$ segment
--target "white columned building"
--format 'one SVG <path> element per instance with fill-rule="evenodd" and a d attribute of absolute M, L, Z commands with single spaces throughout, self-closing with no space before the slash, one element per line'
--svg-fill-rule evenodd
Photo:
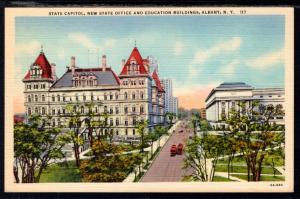
<path fill-rule="evenodd" d="M 265 105 L 270 104 L 274 105 L 281 104 L 285 109 L 284 92 L 284 88 L 255 88 L 245 83 L 241 82 L 226 82 L 221 84 L 210 92 L 205 101 L 206 105 L 206 118 L 212 125 L 217 126 L 224 126 L 224 121 L 222 121 L 222 116 L 228 116 L 231 109 L 238 109 L 238 102 L 242 101 L 246 102 L 246 106 L 249 106 L 254 99 Z M 279 124 L 284 124 L 284 116 L 277 116 L 270 121 Z"/>

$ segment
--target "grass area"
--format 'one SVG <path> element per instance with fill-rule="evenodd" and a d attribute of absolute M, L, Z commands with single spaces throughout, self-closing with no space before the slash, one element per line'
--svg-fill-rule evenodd
<path fill-rule="evenodd" d="M 245 160 L 242 156 L 238 156 L 234 158 L 232 162 L 234 163 L 232 164 L 246 164 Z M 283 158 L 279 156 L 274 156 L 276 157 L 275 160 L 276 158 L 275 162 L 275 166 L 284 166 L 284 162 Z M 226 158 L 218 160 L 218 163 L 227 164 L 228 162 L 228 158 Z M 266 164 L 271 162 L 267 162 L 268 158 L 267 158 L 265 158 L 263 162 L 263 164 L 268 165 Z"/>
<path fill-rule="evenodd" d="M 216 182 L 224 182 L 235 181 L 224 177 L 218 176 L 214 176 L 214 177 L 213 181 Z"/>
<path fill-rule="evenodd" d="M 40 179 L 40 182 L 82 182 L 82 177 L 80 171 L 76 166 L 74 161 L 70 161 L 66 163 L 51 164 L 47 169 L 46 168 L 43 172 Z"/>
<path fill-rule="evenodd" d="M 247 173 L 247 166 L 233 166 L 233 170 L 230 172 L 235 173 Z M 228 172 L 227 165 L 217 165 L 216 168 L 216 172 Z M 262 170 L 262 174 L 273 174 L 273 169 L 270 167 L 263 167 Z M 277 169 L 275 173 L 276 175 L 280 175 L 281 174 Z"/>
<path fill-rule="evenodd" d="M 214 176 L 213 182 L 228 182 L 235 181 L 224 177 L 218 176 Z M 189 176 L 184 176 L 186 177 L 183 177 L 181 181 L 186 182 L 194 182 L 193 178 Z"/>
<path fill-rule="evenodd" d="M 262 174 L 261 179 L 261 181 L 283 181 L 285 180 L 284 176 L 263 176 Z M 232 176 L 245 180 L 247 180 L 247 175 L 243 175 L 233 174 Z M 252 177 L 251 175 L 250 179 Z"/>

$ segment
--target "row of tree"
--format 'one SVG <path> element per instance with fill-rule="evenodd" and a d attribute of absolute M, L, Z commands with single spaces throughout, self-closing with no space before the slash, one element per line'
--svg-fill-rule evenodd
<path fill-rule="evenodd" d="M 58 159 L 62 159 L 65 155 L 62 149 L 67 144 L 71 142 L 75 158 L 76 166 L 79 168 L 85 168 L 81 166 L 80 153 L 80 149 L 87 140 L 84 140 L 83 131 L 87 134 L 92 156 L 97 156 L 100 154 L 96 151 L 99 147 L 106 146 L 110 146 L 112 151 L 108 150 L 104 152 L 114 154 L 111 156 L 115 156 L 114 150 L 121 152 L 119 147 L 114 145 L 113 142 L 114 130 L 108 123 L 109 113 L 105 112 L 100 113 L 95 110 L 94 106 L 101 106 L 102 104 L 97 101 L 97 104 L 91 103 L 79 104 L 70 104 L 66 105 L 67 112 L 60 116 L 68 122 L 66 126 L 51 127 L 52 116 L 42 116 L 35 114 L 30 116 L 27 123 L 16 123 L 14 127 L 14 172 L 15 180 L 18 184 L 20 182 L 27 183 L 38 182 L 43 171 L 47 168 L 51 161 Z M 147 133 L 148 125 L 148 121 L 142 120 L 137 122 L 136 128 L 140 138 L 140 149 L 142 153 L 147 142 L 151 145 L 151 153 L 153 153 L 153 144 L 155 140 L 159 139 L 159 143 L 162 135 L 166 134 L 168 129 L 163 126 L 156 126 L 153 131 Z M 168 125 L 171 126 L 176 115 L 167 112 L 166 116 L 169 122 Z M 87 110 L 83 113 L 78 107 L 82 106 Z M 90 161 L 84 161 L 85 166 Z M 62 134 L 62 128 L 66 131 Z"/>
<path fill-rule="evenodd" d="M 285 133 L 284 128 L 280 127 L 272 122 L 271 119 L 277 116 L 283 116 L 284 112 L 281 105 L 263 105 L 256 101 L 247 106 L 244 102 L 239 103 L 239 110 L 232 109 L 227 117 L 223 116 L 223 120 L 228 126 L 230 131 L 224 131 L 223 135 L 211 134 L 208 132 L 211 128 L 207 122 L 195 122 L 194 130 L 198 124 L 202 134 L 195 136 L 187 145 L 186 149 L 185 168 L 192 168 L 193 172 L 192 174 L 188 176 L 195 180 L 206 181 L 213 181 L 214 176 L 217 163 L 221 158 L 227 160 L 228 178 L 229 177 L 232 166 L 233 159 L 238 156 L 243 158 L 247 167 L 247 177 L 248 181 L 260 181 L 264 162 L 271 160 L 272 164 L 271 165 L 274 170 L 274 176 L 275 174 L 275 157 L 280 156 L 284 161 L 284 153 Z"/>

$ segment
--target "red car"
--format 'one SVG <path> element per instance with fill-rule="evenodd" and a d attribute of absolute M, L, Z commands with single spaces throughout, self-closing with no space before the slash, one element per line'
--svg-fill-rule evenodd
<path fill-rule="evenodd" d="M 179 143 L 177 147 L 177 154 L 182 155 L 183 149 L 183 144 Z"/>
<path fill-rule="evenodd" d="M 170 154 L 171 156 L 175 156 L 177 152 L 177 150 L 176 145 L 172 145 L 170 149 Z"/>

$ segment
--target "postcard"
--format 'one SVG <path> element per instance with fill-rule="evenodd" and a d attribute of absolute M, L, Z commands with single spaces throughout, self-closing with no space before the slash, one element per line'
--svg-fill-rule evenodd
<path fill-rule="evenodd" d="M 282 7 L 89 7 L 84 8 L 72 7 L 40 8 L 5 8 L 5 192 L 293 192 L 294 182 L 294 43 L 294 8 Z"/>

